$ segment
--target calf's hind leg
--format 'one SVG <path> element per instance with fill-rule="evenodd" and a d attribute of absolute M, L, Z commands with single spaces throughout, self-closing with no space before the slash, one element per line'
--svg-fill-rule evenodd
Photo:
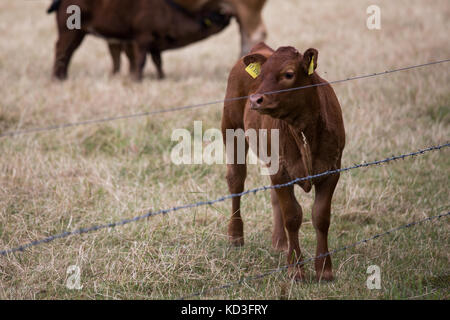
<path fill-rule="evenodd" d="M 242 193 L 244 190 L 245 181 L 247 172 L 246 163 L 242 164 L 237 164 L 237 144 L 235 139 L 234 148 L 234 153 L 235 157 L 232 164 L 227 164 L 227 174 L 226 176 L 230 194 Z M 233 246 L 242 246 L 244 242 L 243 223 L 240 212 L 240 201 L 241 197 L 240 196 L 232 198 L 232 215 L 228 225 L 228 234 L 229 240 Z M 245 155 L 247 154 L 248 146 L 246 142 L 245 149 Z"/>
<path fill-rule="evenodd" d="M 339 179 L 339 174 L 330 176 L 319 184 L 315 185 L 315 197 L 312 214 L 312 219 L 313 225 L 316 231 L 317 243 L 316 252 L 316 256 L 323 255 L 328 253 L 328 233 L 330 222 L 331 202 L 335 188 Z M 333 280 L 331 257 L 328 254 L 326 257 L 316 258 L 315 263 L 316 276 L 317 280 L 324 280 L 329 281 Z"/>

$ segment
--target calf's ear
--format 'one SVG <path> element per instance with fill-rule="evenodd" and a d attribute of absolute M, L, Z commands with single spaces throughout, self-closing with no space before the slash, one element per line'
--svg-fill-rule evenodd
<path fill-rule="evenodd" d="M 312 75 L 317 67 L 318 56 L 318 52 L 315 48 L 312 48 L 308 49 L 304 52 L 303 57 L 301 64 L 302 68 L 307 75 Z"/>
<path fill-rule="evenodd" d="M 244 64 L 247 66 L 252 63 L 258 63 L 261 65 L 265 63 L 267 59 L 264 55 L 257 53 L 253 53 L 255 54 L 250 54 L 244 57 L 243 60 Z"/>

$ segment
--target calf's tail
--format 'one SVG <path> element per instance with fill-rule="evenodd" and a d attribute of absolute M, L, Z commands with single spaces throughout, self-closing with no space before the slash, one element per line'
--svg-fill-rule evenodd
<path fill-rule="evenodd" d="M 55 11 L 57 11 L 60 5 L 62 0 L 53 0 L 53 1 L 50 7 L 48 8 L 47 13 L 49 14 Z"/>

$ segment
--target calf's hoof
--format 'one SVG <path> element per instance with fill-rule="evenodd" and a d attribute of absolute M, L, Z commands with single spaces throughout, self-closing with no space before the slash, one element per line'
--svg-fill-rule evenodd
<path fill-rule="evenodd" d="M 244 238 L 241 236 L 230 236 L 229 239 L 231 245 L 237 247 L 243 246 L 244 244 Z"/>
<path fill-rule="evenodd" d="M 273 238 L 272 241 L 272 245 L 273 249 L 277 251 L 278 252 L 287 252 L 288 248 L 287 240 L 285 239 L 277 239 Z"/>
<path fill-rule="evenodd" d="M 244 244 L 244 234 L 243 223 L 241 219 L 239 218 L 234 218 L 232 219 L 231 219 L 228 225 L 228 230 L 227 232 L 229 240 L 232 245 L 237 247 L 239 246 L 243 246 Z"/>
<path fill-rule="evenodd" d="M 305 278 L 305 274 L 303 270 L 303 268 L 299 267 L 295 266 L 297 267 L 289 267 L 288 272 L 289 277 L 296 281 L 303 281 Z"/>
<path fill-rule="evenodd" d="M 325 270 L 322 272 L 316 272 L 316 280 L 319 281 L 327 281 L 327 282 L 335 280 L 334 279 L 333 274 L 331 270 Z"/>

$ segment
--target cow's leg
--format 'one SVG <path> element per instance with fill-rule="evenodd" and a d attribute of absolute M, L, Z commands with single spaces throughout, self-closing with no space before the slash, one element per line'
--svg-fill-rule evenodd
<path fill-rule="evenodd" d="M 112 58 L 113 64 L 113 68 L 112 73 L 113 75 L 118 73 L 119 72 L 120 72 L 121 63 L 121 59 L 122 45 L 121 43 L 109 42 L 108 41 L 108 45 L 110 53 Z"/>
<path fill-rule="evenodd" d="M 276 191 L 283 217 L 284 225 L 287 232 L 288 243 L 287 262 L 289 264 L 288 273 L 296 280 L 300 280 L 304 278 L 303 266 L 295 265 L 302 259 L 298 236 L 302 220 L 302 210 L 295 197 L 293 185 L 292 186 L 276 189 Z"/>
<path fill-rule="evenodd" d="M 227 174 L 226 176 L 230 194 L 240 193 L 244 191 L 244 186 L 247 172 L 246 163 L 239 164 L 237 160 L 238 154 L 238 139 L 235 138 L 234 142 L 234 156 L 233 163 L 227 163 Z M 232 198 L 232 215 L 228 225 L 228 235 L 230 243 L 236 246 L 242 246 L 244 243 L 243 222 L 241 217 L 240 208 L 240 196 Z M 245 160 L 248 150 L 248 145 L 245 140 L 245 154 L 244 158 Z M 223 136 L 226 144 L 226 134 L 224 131 Z"/>
<path fill-rule="evenodd" d="M 313 225 L 316 231 L 317 241 L 316 256 L 323 255 L 328 253 L 328 232 L 330 221 L 331 202 L 335 188 L 339 179 L 339 174 L 330 176 L 319 184 L 315 185 L 315 197 L 312 214 Z M 315 264 L 316 276 L 318 280 L 325 280 L 329 281 L 333 279 L 331 258 L 328 254 L 327 256 L 315 259 Z"/>
<path fill-rule="evenodd" d="M 145 41 L 138 41 L 133 44 L 134 50 L 134 71 L 132 74 L 133 79 L 137 81 L 141 81 L 143 77 L 143 70 L 145 66 L 147 53 L 149 46 L 150 43 Z"/>
<path fill-rule="evenodd" d="M 272 245 L 275 250 L 280 251 L 287 251 L 288 248 L 287 239 L 281 208 L 279 203 L 277 194 L 275 190 L 271 188 L 271 200 L 273 211 L 274 225 L 272 237 Z"/>
<path fill-rule="evenodd" d="M 85 32 L 78 30 L 67 30 L 63 28 L 59 33 L 59 37 L 56 44 L 55 51 L 55 60 L 53 70 L 53 76 L 59 80 L 63 80 L 67 78 L 68 67 L 72 56 L 74 52 L 79 46 L 82 42 L 85 36 Z"/>
<path fill-rule="evenodd" d="M 242 57 L 248 54 L 255 45 L 261 42 L 264 42 L 267 36 L 267 33 L 264 24 L 259 25 L 254 31 L 253 29 L 249 35 L 249 31 L 245 29 L 241 29 L 241 57 Z"/>
<path fill-rule="evenodd" d="M 157 69 L 158 80 L 159 79 L 164 79 L 165 77 L 164 70 L 163 72 L 162 65 L 162 61 L 161 52 L 155 50 L 151 50 L 150 52 L 152 57 L 152 59 Z"/>
<path fill-rule="evenodd" d="M 241 56 L 248 54 L 254 45 L 265 40 L 267 34 L 265 26 L 263 22 L 261 13 L 266 1 L 264 0 L 258 0 L 254 1 L 234 1 L 236 8 L 236 17 L 240 28 L 241 38 Z"/>
<path fill-rule="evenodd" d="M 129 61 L 129 70 L 130 74 L 134 74 L 136 71 L 136 66 L 134 50 L 133 43 L 131 42 L 127 42 L 127 43 L 123 45 L 126 55 Z"/>

